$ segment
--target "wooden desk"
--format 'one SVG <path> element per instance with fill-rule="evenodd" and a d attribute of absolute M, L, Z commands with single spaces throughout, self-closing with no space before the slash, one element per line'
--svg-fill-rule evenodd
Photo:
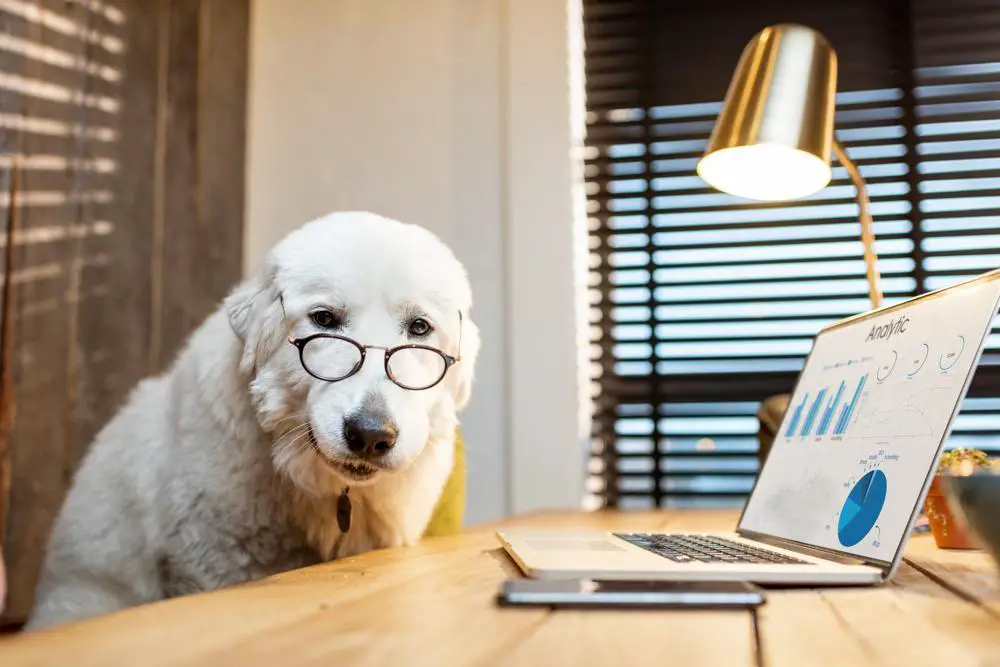
<path fill-rule="evenodd" d="M 430 540 L 412 549 L 378 552 L 289 573 L 233 589 L 160 603 L 39 633 L 11 636 L 0 641 L 0 665 L 240 665 L 244 667 L 289 665 L 527 665 L 548 663 L 574 665 L 763 665 L 777 666 L 861 665 L 1000 665 L 1000 579 L 984 553 L 938 551 L 929 536 L 914 537 L 897 580 L 885 587 L 861 589 L 770 591 L 768 602 L 757 615 L 741 611 L 594 612 L 497 609 L 492 601 L 501 581 L 518 573 L 494 539 L 489 526 L 459 536 Z M 504 525 L 544 524 L 626 530 L 730 529 L 736 517 L 732 512 L 661 513 L 536 516 L 510 521 Z"/>

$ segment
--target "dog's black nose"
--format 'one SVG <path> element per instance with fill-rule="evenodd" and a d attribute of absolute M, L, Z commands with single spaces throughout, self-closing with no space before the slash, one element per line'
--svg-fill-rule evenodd
<path fill-rule="evenodd" d="M 344 424 L 344 440 L 349 450 L 356 455 L 366 458 L 376 458 L 389 453 L 396 443 L 397 430 L 394 424 L 378 415 L 370 415 L 361 415 L 347 419 Z"/>

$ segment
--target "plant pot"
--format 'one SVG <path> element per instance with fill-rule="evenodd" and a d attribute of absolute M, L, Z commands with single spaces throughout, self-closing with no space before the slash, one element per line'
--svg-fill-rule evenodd
<path fill-rule="evenodd" d="M 940 475 L 935 475 L 929 490 L 925 504 L 925 508 L 936 545 L 943 549 L 975 549 L 979 548 L 960 520 L 952 512 L 945 494 Z"/>

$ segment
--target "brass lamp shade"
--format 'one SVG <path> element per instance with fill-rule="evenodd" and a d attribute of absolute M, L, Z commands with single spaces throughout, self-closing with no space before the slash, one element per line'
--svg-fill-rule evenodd
<path fill-rule="evenodd" d="M 735 71 L 707 148 L 697 167 L 697 174 L 711 186 L 729 194 L 762 201 L 780 201 L 807 196 L 825 187 L 831 179 L 830 159 L 832 148 L 837 69 L 836 53 L 822 35 L 810 28 L 795 24 L 780 24 L 763 29 L 746 45 Z"/>

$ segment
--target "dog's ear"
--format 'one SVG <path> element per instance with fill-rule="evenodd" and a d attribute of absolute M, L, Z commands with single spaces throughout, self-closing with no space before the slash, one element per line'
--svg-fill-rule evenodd
<path fill-rule="evenodd" d="M 279 349 L 284 337 L 284 312 L 279 293 L 274 281 L 275 273 L 269 263 L 259 272 L 233 289 L 225 299 L 223 304 L 232 329 L 243 344 L 243 350 L 240 362 L 240 371 L 246 374 L 252 374 L 258 365 Z"/>
<path fill-rule="evenodd" d="M 481 345 L 480 333 L 478 327 L 466 314 L 463 319 L 463 325 L 460 355 L 461 359 L 454 367 L 456 377 L 452 383 L 454 403 L 457 409 L 461 410 L 467 405 L 471 397 L 472 387 L 475 371 L 475 365 Z"/>

